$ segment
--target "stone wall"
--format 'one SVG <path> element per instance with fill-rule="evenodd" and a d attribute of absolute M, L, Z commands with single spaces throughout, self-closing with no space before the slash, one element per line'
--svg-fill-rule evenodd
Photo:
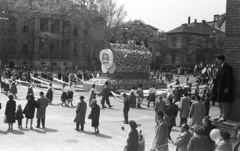
<path fill-rule="evenodd" d="M 240 122 L 240 93 L 239 95 L 240 89 L 240 79 L 239 81 L 240 75 L 240 0 L 227 0 L 226 24 L 226 34 L 225 49 L 224 54 L 226 58 L 226 62 L 227 62 L 233 67 L 234 79 L 234 94 L 235 100 L 234 102 L 230 104 L 230 110 L 228 119 L 229 119 Z"/>

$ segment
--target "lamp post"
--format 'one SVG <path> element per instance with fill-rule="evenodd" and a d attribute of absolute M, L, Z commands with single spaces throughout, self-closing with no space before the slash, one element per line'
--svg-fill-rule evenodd
<path fill-rule="evenodd" d="M 9 19 L 7 16 L 6 12 L 4 10 L 2 11 L 1 12 L 0 19 L 1 23 L 1 27 L 0 27 L 2 34 L 2 50 L 1 54 L 2 52 L 1 56 L 2 54 L 1 63 L 2 69 L 3 69 L 6 58 L 5 55 L 5 50 L 6 34 L 6 29 L 7 31 L 6 23 Z"/>

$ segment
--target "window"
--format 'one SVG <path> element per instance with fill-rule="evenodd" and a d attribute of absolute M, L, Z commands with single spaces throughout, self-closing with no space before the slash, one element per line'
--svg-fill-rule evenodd
<path fill-rule="evenodd" d="M 24 41 L 22 47 L 22 53 L 24 54 L 28 54 L 28 46 L 27 41 Z"/>
<path fill-rule="evenodd" d="M 24 25 L 23 28 L 23 32 L 26 33 L 28 32 L 28 25 Z"/>
<path fill-rule="evenodd" d="M 73 53 L 77 54 L 78 49 L 78 45 L 79 44 L 75 43 L 74 42 Z"/>
<path fill-rule="evenodd" d="M 10 54 L 15 54 L 15 40 L 11 39 L 7 42 L 9 42 L 8 49 L 9 47 L 8 52 Z"/>
<path fill-rule="evenodd" d="M 172 64 L 176 64 L 176 58 L 174 57 L 172 57 Z"/>
<path fill-rule="evenodd" d="M 172 37 L 172 46 L 175 47 L 177 42 L 177 37 Z"/>
<path fill-rule="evenodd" d="M 10 16 L 9 23 L 9 32 L 15 32 L 16 30 L 16 25 L 15 18 L 11 17 Z"/>

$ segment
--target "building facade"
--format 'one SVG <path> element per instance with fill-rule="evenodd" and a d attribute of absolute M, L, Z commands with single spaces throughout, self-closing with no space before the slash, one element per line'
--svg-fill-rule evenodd
<path fill-rule="evenodd" d="M 200 50 L 194 51 L 192 51 L 191 47 L 191 43 L 193 39 L 193 37 L 201 37 L 213 42 L 215 39 L 217 34 L 218 35 L 223 35 L 225 34 L 221 31 L 216 29 L 215 28 L 208 25 L 204 19 L 202 22 L 197 22 L 197 20 L 196 20 L 192 23 L 190 23 L 190 19 L 188 24 L 183 24 L 180 26 L 166 33 L 167 34 L 167 38 L 168 46 L 167 53 L 165 59 L 165 65 L 177 66 L 192 67 L 197 63 L 208 61 L 211 61 L 213 57 L 214 51 L 213 53 L 214 49 L 211 45 L 209 47 L 203 46 L 201 50 L 201 46 L 200 45 Z"/>
<path fill-rule="evenodd" d="M 49 68 L 53 68 L 53 70 L 58 70 L 64 67 L 68 67 L 68 69 L 75 69 L 79 68 L 83 69 L 89 66 L 86 59 L 85 54 L 86 50 L 90 52 L 91 61 L 91 65 L 94 66 L 98 61 L 98 56 L 99 52 L 103 47 L 103 35 L 104 30 L 103 26 L 96 26 L 93 30 L 88 45 L 83 43 L 84 39 L 83 33 L 80 30 L 79 26 L 72 23 L 67 19 L 63 17 L 58 17 L 50 18 L 42 16 L 41 17 L 37 17 L 29 24 L 23 25 L 18 23 L 14 17 L 9 17 L 7 28 L 7 34 L 5 42 L 2 40 L 5 44 L 1 52 L 2 57 L 2 63 L 7 64 L 12 67 L 17 66 L 23 64 L 27 64 L 33 69 L 42 69 L 43 65 Z"/>
<path fill-rule="evenodd" d="M 214 15 L 214 17 L 213 21 L 211 21 L 207 22 L 207 24 L 219 30 L 220 30 L 225 33 L 226 27 L 226 14 L 221 14 L 223 15 L 216 14 L 218 15 Z"/>

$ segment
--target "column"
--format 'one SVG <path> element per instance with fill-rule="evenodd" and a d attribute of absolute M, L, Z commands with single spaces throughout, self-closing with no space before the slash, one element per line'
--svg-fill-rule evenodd
<path fill-rule="evenodd" d="M 226 58 L 226 62 L 230 64 L 233 68 L 234 84 L 234 102 L 230 104 L 229 109 L 230 113 L 228 119 L 232 119 L 231 120 L 240 122 L 240 109 L 239 111 L 240 105 L 240 94 L 239 96 L 240 88 L 240 83 L 239 79 L 240 75 L 240 59 L 239 61 L 240 55 L 240 25 L 239 27 L 240 21 L 240 0 L 227 0 L 226 24 L 226 34 L 225 47 L 224 54 Z"/>

